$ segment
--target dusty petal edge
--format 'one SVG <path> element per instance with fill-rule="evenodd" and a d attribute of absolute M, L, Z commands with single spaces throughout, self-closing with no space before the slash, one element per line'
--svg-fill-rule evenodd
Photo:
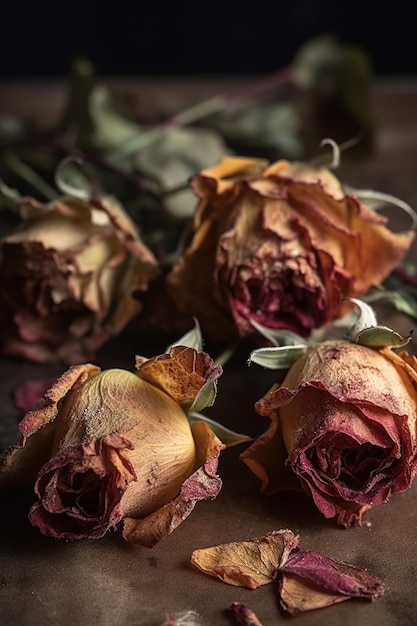
<path fill-rule="evenodd" d="M 225 446 L 204 423 L 196 423 L 194 427 L 199 425 L 200 431 L 206 431 L 205 451 L 209 452 L 210 456 L 206 456 L 204 463 L 185 480 L 177 497 L 144 519 L 136 519 L 128 517 L 124 519 L 122 535 L 125 540 L 150 548 L 169 535 L 190 515 L 198 501 L 216 498 L 222 487 L 222 480 L 217 474 L 218 458 L 221 451 Z"/>

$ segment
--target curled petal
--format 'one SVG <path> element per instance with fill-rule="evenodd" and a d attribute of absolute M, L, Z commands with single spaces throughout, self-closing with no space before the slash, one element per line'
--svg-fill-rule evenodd
<path fill-rule="evenodd" d="M 77 366 L 73 366 L 60 377 L 51 388 L 47 390 L 43 397 L 32 410 L 28 411 L 18 426 L 22 436 L 19 443 L 5 451 L 0 460 L 0 487 L 16 484 L 29 484 L 33 482 L 36 475 L 43 464 L 50 456 L 56 429 L 56 424 L 55 420 L 58 414 L 58 404 L 70 390 L 75 390 L 90 378 L 100 372 L 100 368 L 90 363 Z"/>
<path fill-rule="evenodd" d="M 279 586 L 281 607 L 292 615 L 309 610 L 321 608 L 353 598 L 364 598 L 370 600 L 374 600 L 385 592 L 384 582 L 366 570 L 330 558 L 313 551 L 296 548 L 280 570 L 280 579 Z"/>
<path fill-rule="evenodd" d="M 264 536 L 256 538 L 250 541 L 232 542 L 194 551 L 191 556 L 191 563 L 196 567 L 206 573 L 219 578 L 224 582 L 236 586 L 242 586 L 253 589 L 271 582 L 276 578 L 279 568 L 284 565 L 291 552 L 298 545 L 299 537 L 289 530 L 273 531 Z"/>
<path fill-rule="evenodd" d="M 192 348 L 181 346 L 176 346 L 170 349 L 169 354 L 164 354 L 144 361 L 140 356 L 137 360 L 137 367 L 138 373 L 141 378 L 163 390 L 175 400 L 181 403 L 193 401 L 207 381 L 215 382 L 222 372 L 221 366 L 215 366 L 210 356 L 204 352 L 198 352 Z"/>

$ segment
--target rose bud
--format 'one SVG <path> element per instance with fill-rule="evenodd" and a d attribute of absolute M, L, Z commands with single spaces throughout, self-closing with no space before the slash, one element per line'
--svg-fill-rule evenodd
<path fill-rule="evenodd" d="M 5 452 L 0 465 L 0 486 L 5 487 L 15 484 L 33 484 L 37 499 L 29 513 L 30 521 L 45 535 L 60 539 L 100 538 L 110 529 L 122 524 L 124 539 L 150 547 L 169 534 L 190 514 L 198 500 L 215 497 L 222 486 L 216 472 L 219 453 L 224 446 L 204 421 L 196 421 L 191 427 L 186 411 L 197 403 L 200 409 L 214 401 L 220 366 L 215 367 L 208 354 L 177 345 L 169 353 L 152 359 L 138 358 L 137 373 L 116 369 L 101 371 L 99 367 L 89 364 L 74 366 L 64 373 L 34 408 L 26 413 L 19 426 L 22 436 L 20 443 Z"/>
<path fill-rule="evenodd" d="M 192 178 L 191 185 L 199 199 L 195 212 L 191 243 L 175 264 L 167 279 L 167 287 L 181 312 L 197 317 L 205 334 L 217 340 L 228 340 L 253 334 L 260 325 L 270 330 L 290 330 L 306 338 L 312 331 L 342 314 L 341 297 L 362 295 L 372 286 L 380 283 L 407 252 L 414 237 L 413 231 L 395 234 L 385 226 L 386 218 L 361 202 L 358 196 L 344 191 L 338 179 L 327 169 L 283 161 L 269 165 L 265 160 L 226 156 L 221 161 Z"/>
<path fill-rule="evenodd" d="M 397 353 L 388 348 L 375 350 L 363 345 L 341 341 L 327 341 L 310 349 L 292 365 L 282 383 L 274 385 L 254 406 L 260 414 L 271 419 L 270 425 L 240 457 L 262 482 L 261 490 L 268 495 L 281 491 L 300 490 L 306 492 L 326 518 L 335 518 L 338 523 L 345 526 L 361 524 L 364 511 L 389 500 L 391 496 L 409 488 L 417 469 L 417 358 L 404 351 Z"/>
<path fill-rule="evenodd" d="M 140 311 L 140 304 L 134 297 L 134 292 L 146 289 L 150 280 L 157 274 L 154 256 L 141 241 L 134 224 L 120 205 L 114 200 L 98 200 L 92 203 L 64 195 L 59 199 L 43 204 L 31 198 L 22 198 L 18 205 L 21 221 L 16 230 L 2 239 L 0 269 L 1 317 L 0 350 L 4 353 L 39 362 L 81 363 L 92 358 L 96 350 L 112 336 L 117 335 L 132 317 Z"/>

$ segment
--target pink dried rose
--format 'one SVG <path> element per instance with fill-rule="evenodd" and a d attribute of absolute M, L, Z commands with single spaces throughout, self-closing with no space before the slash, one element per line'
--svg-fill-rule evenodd
<path fill-rule="evenodd" d="M 33 484 L 37 499 L 29 513 L 30 521 L 45 535 L 63 539 L 100 538 L 109 530 L 121 525 L 126 540 L 150 547 L 171 533 L 191 513 L 198 500 L 215 498 L 221 487 L 221 480 L 216 474 L 219 453 L 225 447 L 211 429 L 201 420 L 191 425 L 186 413 L 197 403 L 199 409 L 214 402 L 220 370 L 206 353 L 183 346 L 175 346 L 166 354 L 150 359 L 137 356 L 137 372 L 118 369 L 102 370 L 93 364 L 74 365 L 59 378 L 32 410 L 28 411 L 20 423 L 21 441 L 4 453 L 0 463 L 0 487 L 16 484 Z"/>
<path fill-rule="evenodd" d="M 270 425 L 240 457 L 262 481 L 262 491 L 267 494 L 283 491 L 300 490 L 312 497 L 316 505 L 326 518 L 334 518 L 340 525 L 349 526 L 362 523 L 363 512 L 372 507 L 388 501 L 393 495 L 409 488 L 417 470 L 417 358 L 404 351 L 397 353 L 388 348 L 374 349 L 363 345 L 341 341 L 327 341 L 308 350 L 289 370 L 282 384 L 276 384 L 255 405 L 257 412 L 272 419 Z"/>
<path fill-rule="evenodd" d="M 383 216 L 362 203 L 357 196 L 344 191 L 338 179 L 327 169 L 283 161 L 269 164 L 265 160 L 237 157 L 224 157 L 221 161 L 191 178 L 191 185 L 199 199 L 195 213 L 191 243 L 176 263 L 167 278 L 167 288 L 180 312 L 197 317 L 205 334 L 220 341 L 255 334 L 254 322 L 272 330 L 286 329 L 303 336 L 339 316 L 341 298 L 363 294 L 387 276 L 408 250 L 414 238 L 412 230 L 397 234 L 390 231 Z"/>
<path fill-rule="evenodd" d="M 134 224 L 120 205 L 114 200 L 105 199 L 89 202 L 65 196 L 45 204 L 28 197 L 20 199 L 19 208 L 21 222 L 14 232 L 4 237 L 1 242 L 0 289 L 2 304 L 0 315 L 0 352 L 38 362 L 65 362 L 70 364 L 83 362 L 92 358 L 96 350 L 112 336 L 117 335 L 142 307 L 133 294 L 147 289 L 150 282 L 158 273 L 154 256 L 141 240 Z"/>

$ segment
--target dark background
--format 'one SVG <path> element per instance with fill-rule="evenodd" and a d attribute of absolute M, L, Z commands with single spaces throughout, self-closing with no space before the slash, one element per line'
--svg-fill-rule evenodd
<path fill-rule="evenodd" d="M 100 75 L 180 75 L 263 74 L 287 66 L 300 46 L 310 38 L 332 32 L 342 41 L 359 45 L 369 55 L 375 74 L 380 75 L 417 73 L 417 50 L 415 42 L 415 21 L 409 4 L 404 1 L 389 3 L 363 1 L 293 0 L 269 2 L 248 2 L 232 0 L 221 3 L 200 1 L 166 2 L 159 0 L 129 2 L 114 0 L 98 3 L 75 0 L 48 2 L 11 0 L 0 3 L 0 78 L 52 77 L 66 75 L 75 56 L 88 57 Z"/>

